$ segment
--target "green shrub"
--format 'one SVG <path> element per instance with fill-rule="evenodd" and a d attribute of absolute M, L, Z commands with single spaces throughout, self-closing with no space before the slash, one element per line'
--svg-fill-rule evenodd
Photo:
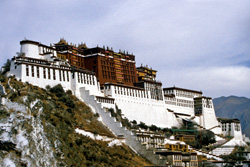
<path fill-rule="evenodd" d="M 69 97 L 65 95 L 63 95 L 58 99 L 61 101 L 67 106 L 71 108 L 75 108 L 75 105 L 72 99 Z"/>
<path fill-rule="evenodd" d="M 55 94 L 57 97 L 61 97 L 66 95 L 64 90 L 61 84 L 59 84 L 55 86 L 51 88 L 50 87 L 50 92 Z"/>
<path fill-rule="evenodd" d="M 195 148 L 199 149 L 203 147 L 201 146 L 206 146 L 208 145 L 216 142 L 214 133 L 212 131 L 206 130 L 202 130 L 198 132 L 195 136 L 195 141 L 191 142 L 188 142 L 186 143 L 194 147 Z"/>
<path fill-rule="evenodd" d="M 0 82 L 6 82 L 7 80 L 7 78 L 5 77 L 6 76 L 0 75 Z"/>
<path fill-rule="evenodd" d="M 137 125 L 137 121 L 135 120 L 133 120 L 132 123 L 133 124 Z"/>
<path fill-rule="evenodd" d="M 10 114 L 7 110 L 3 108 L 3 109 L 0 110 L 0 119 L 6 118 L 6 117 L 10 116 Z"/>
<path fill-rule="evenodd" d="M 45 89 L 46 87 L 46 91 L 47 89 L 48 91 L 52 88 L 51 87 L 50 85 L 46 85 Z"/>
<path fill-rule="evenodd" d="M 16 92 L 12 92 L 9 98 L 12 102 L 13 101 L 18 97 L 18 93 Z"/>
<path fill-rule="evenodd" d="M 99 113 L 95 113 L 94 116 L 95 117 L 99 118 L 98 117 L 100 116 Z"/>
<path fill-rule="evenodd" d="M 147 131 L 148 127 L 144 122 L 140 122 L 140 124 L 138 124 L 139 127 L 143 129 L 146 129 Z"/>
<path fill-rule="evenodd" d="M 66 93 L 68 95 L 72 95 L 72 91 L 71 90 L 67 90 Z"/>

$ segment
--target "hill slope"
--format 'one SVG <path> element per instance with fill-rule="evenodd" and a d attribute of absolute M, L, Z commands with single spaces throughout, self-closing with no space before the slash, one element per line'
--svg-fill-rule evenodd
<path fill-rule="evenodd" d="M 215 110 L 216 116 L 219 117 L 236 118 L 240 120 L 241 122 L 242 129 L 243 133 L 250 137 L 250 99 L 244 97 L 230 96 L 228 97 L 222 97 L 213 99 L 214 106 Z"/>
<path fill-rule="evenodd" d="M 92 132 L 96 135 L 99 134 L 113 138 L 113 134 L 99 121 L 98 114 L 93 114 L 90 109 L 84 103 L 80 101 L 74 96 L 72 96 L 70 91 L 64 92 L 60 86 L 54 87 L 47 90 L 36 87 L 26 83 L 19 82 L 12 78 L 8 85 L 8 80 L 4 76 L 0 76 L 0 80 L 5 89 L 6 94 L 1 94 L 4 103 L 0 107 L 0 164 L 7 166 L 75 166 L 140 166 L 151 165 L 146 161 L 137 155 L 128 147 L 124 144 L 120 145 L 109 146 L 107 141 L 94 140 L 89 137 L 75 133 L 76 128 L 84 129 Z M 0 92 L 4 92 L 1 88 Z"/>

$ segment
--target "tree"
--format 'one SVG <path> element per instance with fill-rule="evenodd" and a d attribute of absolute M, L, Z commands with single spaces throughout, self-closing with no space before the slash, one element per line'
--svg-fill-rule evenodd
<path fill-rule="evenodd" d="M 2 75 L 6 74 L 9 70 L 10 71 L 11 62 L 8 58 L 7 61 L 4 65 L 3 68 Z"/>
<path fill-rule="evenodd" d="M 140 124 L 138 126 L 143 129 L 148 129 L 148 127 L 144 122 L 140 122 Z"/>
<path fill-rule="evenodd" d="M 154 125 L 152 125 L 148 128 L 152 131 L 154 131 L 158 130 L 158 127 Z"/>
<path fill-rule="evenodd" d="M 214 133 L 212 131 L 206 130 L 202 130 L 198 132 L 195 136 L 195 141 L 193 142 L 188 142 L 186 143 L 198 149 L 202 148 L 203 145 L 207 146 L 208 145 L 212 143 L 215 143 L 216 142 Z"/>
<path fill-rule="evenodd" d="M 137 121 L 135 120 L 132 121 L 133 124 L 137 124 Z"/>
<path fill-rule="evenodd" d="M 50 90 L 51 93 L 55 93 L 57 97 L 61 97 L 66 94 L 65 93 L 65 92 L 61 84 L 59 84 L 55 86 L 50 89 Z"/>

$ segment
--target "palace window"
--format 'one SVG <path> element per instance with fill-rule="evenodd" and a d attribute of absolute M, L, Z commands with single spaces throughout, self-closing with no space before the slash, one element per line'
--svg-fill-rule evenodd
<path fill-rule="evenodd" d="M 90 84 L 91 86 L 92 84 L 92 76 L 89 76 Z"/>
<path fill-rule="evenodd" d="M 50 70 L 48 67 L 48 79 L 51 79 Z"/>
<path fill-rule="evenodd" d="M 94 75 L 93 77 L 92 75 L 93 85 L 95 85 Z"/>
<path fill-rule="evenodd" d="M 86 84 L 86 77 L 85 79 L 86 74 L 83 74 L 84 84 Z"/>
<path fill-rule="evenodd" d="M 68 71 L 66 71 L 67 79 L 68 83 L 69 81 L 69 75 Z"/>
<path fill-rule="evenodd" d="M 237 123 L 235 123 L 235 129 L 236 131 L 240 131 L 240 125 Z"/>
<path fill-rule="evenodd" d="M 88 85 L 89 83 L 89 75 L 86 76 L 87 82 Z"/>
<path fill-rule="evenodd" d="M 62 77 L 61 79 L 61 70 L 59 70 L 59 79 L 61 82 Z"/>
<path fill-rule="evenodd" d="M 80 83 L 80 73 L 78 71 L 77 75 L 78 73 L 78 83 Z"/>
<path fill-rule="evenodd" d="M 30 66 L 26 65 L 26 76 L 29 76 L 29 67 Z"/>
<path fill-rule="evenodd" d="M 56 80 L 55 68 L 54 70 L 53 68 L 53 79 Z"/>
<path fill-rule="evenodd" d="M 34 66 L 31 66 L 32 76 L 33 78 L 34 76 Z"/>
<path fill-rule="evenodd" d="M 46 68 L 44 66 L 43 71 L 43 76 L 45 80 L 46 78 Z"/>
<path fill-rule="evenodd" d="M 37 78 L 39 78 L 40 77 L 39 68 L 37 65 Z"/>
<path fill-rule="evenodd" d="M 64 70 L 62 71 L 63 77 L 63 81 L 65 81 L 65 71 Z"/>

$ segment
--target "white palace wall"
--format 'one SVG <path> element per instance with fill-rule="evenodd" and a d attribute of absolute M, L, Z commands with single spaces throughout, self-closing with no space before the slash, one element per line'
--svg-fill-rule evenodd
<path fill-rule="evenodd" d="M 188 107 L 177 106 L 177 104 L 175 105 L 171 104 L 167 104 L 166 102 L 166 108 L 167 108 L 174 111 L 176 113 L 183 113 L 187 114 L 191 116 L 194 116 L 194 108 Z"/>
<path fill-rule="evenodd" d="M 219 125 L 219 124 L 215 115 L 214 108 L 203 108 L 203 127 L 207 129 L 214 128 L 214 127 Z"/>
<path fill-rule="evenodd" d="M 142 89 L 130 88 L 126 88 L 122 86 L 108 85 L 109 86 L 105 86 L 105 90 L 104 92 L 106 96 L 111 97 L 115 99 L 115 103 L 118 107 L 118 108 L 122 110 L 122 114 L 131 121 L 135 120 L 139 123 L 140 121 L 146 123 L 147 125 L 151 125 L 153 124 L 159 127 L 168 127 L 177 126 L 178 122 L 177 122 L 176 118 L 172 112 L 168 112 L 165 106 L 165 102 L 162 100 L 154 100 L 150 98 L 150 93 Z"/>
<path fill-rule="evenodd" d="M 79 89 L 82 87 L 83 87 L 87 90 L 89 90 L 90 95 L 101 96 L 103 96 L 103 93 L 101 93 L 100 88 L 99 82 L 97 80 L 94 74 L 89 74 L 81 72 L 75 72 L 74 74 L 74 78 L 75 78 L 73 83 L 72 84 L 72 89 L 74 90 L 78 90 L 75 93 L 76 96 L 79 97 L 81 96 L 80 93 Z"/>
<path fill-rule="evenodd" d="M 39 58 L 40 57 L 39 52 L 39 50 L 38 43 L 25 43 L 21 45 L 21 47 L 20 52 L 25 54 L 26 58 L 27 57 Z"/>
<path fill-rule="evenodd" d="M 53 65 L 47 65 L 39 64 L 39 59 L 38 61 L 32 60 L 34 59 L 22 58 L 14 58 L 11 62 L 11 66 L 10 73 L 23 82 L 28 82 L 34 85 L 44 88 L 48 85 L 52 87 L 58 84 L 61 84 L 65 91 L 66 90 L 72 90 L 73 94 L 77 96 L 78 97 L 80 97 L 80 93 L 79 88 L 84 87 L 88 90 L 89 90 L 91 95 L 102 95 L 99 90 L 100 90 L 99 85 L 95 76 L 95 75 L 82 72 L 71 72 L 70 68 L 69 67 Z"/>

